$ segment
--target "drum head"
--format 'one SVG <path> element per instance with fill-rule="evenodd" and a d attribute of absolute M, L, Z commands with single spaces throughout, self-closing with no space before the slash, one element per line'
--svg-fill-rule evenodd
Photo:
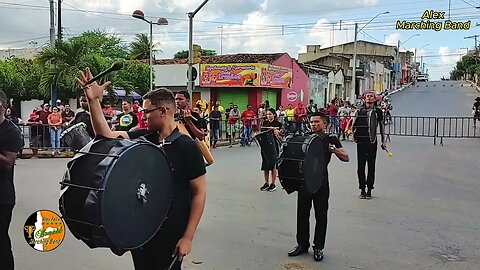
<path fill-rule="evenodd" d="M 306 187 L 311 194 L 315 193 L 321 188 L 325 181 L 324 177 L 326 170 L 326 165 L 325 152 L 328 146 L 325 146 L 323 140 L 318 136 L 314 136 L 310 141 L 307 147 L 305 154 L 305 160 L 303 163 L 303 173 Z"/>
<path fill-rule="evenodd" d="M 165 153 L 155 145 L 148 143 L 144 143 L 135 145 L 122 153 L 109 172 L 102 203 L 102 214 L 103 224 L 107 235 L 116 246 L 123 249 L 133 249 L 139 247 L 149 241 L 161 227 L 167 216 L 173 196 L 173 181 L 171 167 Z"/>
<path fill-rule="evenodd" d="M 268 130 L 255 134 L 255 138 L 258 142 L 261 148 L 262 157 L 264 158 L 265 162 L 269 165 L 268 168 L 271 164 L 273 166 L 277 161 L 278 151 L 277 146 L 275 142 L 276 139 L 274 134 L 272 130 Z"/>
<path fill-rule="evenodd" d="M 368 115 L 368 125 L 369 139 L 371 143 L 375 143 L 377 138 L 377 132 L 376 134 L 377 128 L 377 117 L 375 109 L 371 110 L 370 110 L 367 115 Z"/>
<path fill-rule="evenodd" d="M 68 168 L 63 181 L 75 186 L 62 186 L 62 195 L 60 199 L 60 210 L 70 230 L 74 236 L 87 244 L 90 248 L 103 247 L 109 247 L 117 254 L 121 254 L 126 250 L 138 248 L 150 240 L 161 227 L 167 216 L 173 196 L 173 178 L 170 164 L 164 151 L 151 143 L 139 141 L 108 139 L 102 139 L 91 142 L 68 163 Z"/>

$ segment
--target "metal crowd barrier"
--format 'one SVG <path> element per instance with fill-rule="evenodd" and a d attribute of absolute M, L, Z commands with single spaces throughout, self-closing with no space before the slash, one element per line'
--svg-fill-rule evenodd
<path fill-rule="evenodd" d="M 448 117 L 414 116 L 391 116 L 387 118 L 384 115 L 385 133 L 388 141 L 391 136 L 403 136 L 420 137 L 433 138 L 434 146 L 440 138 L 440 144 L 443 145 L 443 138 L 480 138 L 480 123 L 477 119 L 477 127 L 474 129 L 474 124 L 476 120 L 472 117 Z M 330 121 L 328 132 L 331 133 L 339 133 L 339 131 L 333 127 L 332 121 Z M 338 119 L 337 123 L 341 123 L 342 116 L 331 116 L 330 119 L 334 118 Z M 377 133 L 379 134 L 379 129 L 377 129 Z"/>

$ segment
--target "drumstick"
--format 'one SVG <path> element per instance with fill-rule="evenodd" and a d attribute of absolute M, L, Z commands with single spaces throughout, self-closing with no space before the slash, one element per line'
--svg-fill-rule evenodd
<path fill-rule="evenodd" d="M 384 149 L 388 154 L 389 157 L 392 157 L 393 155 L 392 151 L 391 153 L 386 147 Z"/>

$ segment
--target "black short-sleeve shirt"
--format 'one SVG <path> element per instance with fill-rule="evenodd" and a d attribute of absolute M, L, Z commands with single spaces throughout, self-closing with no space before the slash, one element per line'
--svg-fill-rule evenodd
<path fill-rule="evenodd" d="M 174 195 L 173 202 L 166 221 L 163 227 L 162 231 L 168 234 L 183 234 L 187 226 L 191 208 L 192 190 L 190 186 L 190 181 L 205 174 L 206 170 L 204 160 L 199 148 L 189 136 L 182 135 L 172 142 L 163 146 L 166 154 L 174 170 L 173 176 L 174 180 Z M 138 130 L 127 132 L 130 139 L 135 139 L 143 136 L 147 140 L 155 144 L 159 145 L 159 137 L 157 132 L 144 129 L 138 129 Z"/>
<path fill-rule="evenodd" d="M 0 125 L 0 152 L 11 152 L 18 153 L 21 149 L 22 145 L 22 141 L 20 132 L 17 126 L 10 121 L 4 120 Z M 0 167 L 0 205 L 15 205 L 15 192 L 13 180 L 14 176 L 14 168 L 4 168 Z"/>

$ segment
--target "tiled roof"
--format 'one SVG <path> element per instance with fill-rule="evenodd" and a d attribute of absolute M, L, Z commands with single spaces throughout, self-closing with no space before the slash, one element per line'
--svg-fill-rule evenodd
<path fill-rule="evenodd" d="M 260 62 L 271 63 L 278 59 L 286 53 L 261 54 L 254 54 L 240 53 L 238 54 L 224 55 L 208 56 L 204 56 L 200 59 L 202 63 L 256 63 Z"/>

